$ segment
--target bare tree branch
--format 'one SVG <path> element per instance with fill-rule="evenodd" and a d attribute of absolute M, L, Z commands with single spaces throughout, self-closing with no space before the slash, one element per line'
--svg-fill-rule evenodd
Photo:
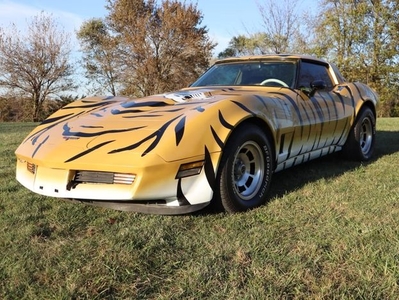
<path fill-rule="evenodd" d="M 38 121 L 43 102 L 51 94 L 56 94 L 60 92 L 69 90 L 74 87 L 71 76 L 74 70 L 73 67 L 69 61 L 71 52 L 68 34 L 59 30 L 54 20 L 48 15 L 43 13 L 34 17 L 28 25 L 28 33 L 25 35 L 18 31 L 15 25 L 11 25 L 9 29 L 0 28 L 0 87 L 10 91 L 21 92 L 31 99 L 33 107 L 33 121 Z"/>

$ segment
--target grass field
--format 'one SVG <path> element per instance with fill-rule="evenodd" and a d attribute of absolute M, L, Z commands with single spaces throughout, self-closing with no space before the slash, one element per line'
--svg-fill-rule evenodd
<path fill-rule="evenodd" d="M 32 123 L 0 123 L 0 299 L 323 299 L 397 299 L 399 291 L 399 119 L 378 119 L 377 146 L 375 160 L 366 164 L 343 161 L 337 156 L 326 157 L 274 175 L 269 204 L 249 212 L 231 215 L 208 211 L 184 216 L 158 216 L 116 211 L 67 202 L 33 194 L 16 182 L 14 150 L 33 127 Z"/>

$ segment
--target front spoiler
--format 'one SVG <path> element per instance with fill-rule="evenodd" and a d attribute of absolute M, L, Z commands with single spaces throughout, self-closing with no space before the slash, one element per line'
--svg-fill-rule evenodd
<path fill-rule="evenodd" d="M 164 204 L 138 203 L 134 201 L 115 201 L 103 200 L 99 201 L 95 200 L 79 199 L 70 199 L 62 198 L 69 202 L 76 202 L 100 207 L 113 209 L 123 211 L 130 211 L 148 214 L 169 215 L 175 215 L 186 214 L 194 212 L 202 209 L 210 204 L 210 202 L 201 203 L 192 205 L 172 206 L 168 206 Z"/>

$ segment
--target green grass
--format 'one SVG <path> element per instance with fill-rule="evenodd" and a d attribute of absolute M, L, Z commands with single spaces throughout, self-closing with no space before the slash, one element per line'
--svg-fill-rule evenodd
<path fill-rule="evenodd" d="M 252 211 L 233 215 L 213 213 L 209 211 L 183 216 L 159 216 L 116 211 L 63 201 L 33 194 L 16 182 L 14 150 L 33 127 L 32 123 L 0 123 L 0 299 L 310 299 L 332 298 L 343 299 L 396 299 L 399 294 L 399 174 L 399 119 L 378 119 L 377 146 L 375 160 L 366 164 L 343 161 L 336 155 L 320 159 L 274 175 L 269 204 Z"/>

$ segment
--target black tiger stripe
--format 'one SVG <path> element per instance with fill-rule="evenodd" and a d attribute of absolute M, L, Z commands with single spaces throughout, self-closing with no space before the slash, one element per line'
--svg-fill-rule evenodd
<path fill-rule="evenodd" d="M 341 135 L 338 140 L 337 144 L 340 145 L 341 142 L 344 138 L 345 133 L 347 133 L 347 131 L 343 130 L 342 129 Z M 347 118 L 345 124 L 344 128 L 348 128 L 349 124 L 348 125 L 349 120 Z"/>
<path fill-rule="evenodd" d="M 218 114 L 218 116 L 221 124 L 226 128 L 232 130 L 234 129 L 234 126 L 227 122 L 225 118 L 224 118 L 222 113 L 219 109 Z"/>
<path fill-rule="evenodd" d="M 326 95 L 321 93 L 319 94 L 323 101 L 327 110 L 328 117 L 328 121 L 331 121 L 331 115 L 330 106 L 328 101 L 325 97 L 324 95 Z M 326 93 L 329 97 L 335 107 L 335 102 L 333 100 L 333 98 L 332 98 L 330 93 Z"/>
<path fill-rule="evenodd" d="M 143 152 L 141 156 L 143 157 L 144 156 L 153 150 L 158 144 L 166 130 L 170 125 L 172 122 L 181 117 L 181 115 L 178 116 L 170 120 L 166 123 L 160 128 L 153 133 L 147 136 L 147 137 L 136 143 L 125 147 L 116 149 L 109 152 L 108 153 L 108 154 L 112 154 L 127 151 L 132 150 L 138 147 L 144 143 L 145 142 L 155 137 L 155 139 L 147 149 Z"/>
<path fill-rule="evenodd" d="M 100 129 L 105 127 L 103 126 L 99 126 L 85 125 L 81 125 L 82 128 L 96 129 Z"/>
<path fill-rule="evenodd" d="M 177 190 L 176 194 L 177 198 L 178 201 L 180 206 L 189 205 L 190 205 L 189 201 L 187 199 L 184 194 L 184 193 L 182 189 L 181 183 L 182 179 L 180 178 L 178 181 L 177 186 Z"/>
<path fill-rule="evenodd" d="M 99 144 L 93 147 L 78 154 L 72 157 L 65 161 L 65 163 L 67 163 L 73 161 L 90 153 L 106 145 L 115 141 L 116 140 L 111 140 Z"/>
<path fill-rule="evenodd" d="M 299 119 L 301 127 L 302 126 L 304 125 L 300 110 L 295 100 L 289 96 L 283 93 L 273 92 L 276 94 L 281 96 L 289 101 L 294 108 L 295 111 Z"/>
<path fill-rule="evenodd" d="M 184 116 L 178 123 L 175 128 L 176 146 L 178 146 L 183 137 L 184 134 L 185 124 L 186 117 Z"/>
<path fill-rule="evenodd" d="M 72 113 L 69 114 L 57 117 L 49 118 L 43 121 L 39 124 L 39 126 L 44 125 L 51 123 L 56 122 L 62 119 L 67 118 L 70 116 L 75 115 Z"/>
<path fill-rule="evenodd" d="M 224 144 L 222 140 L 221 140 L 217 134 L 217 132 L 212 128 L 214 127 L 210 126 L 211 131 L 214 138 L 217 143 L 222 150 L 224 148 Z"/>
<path fill-rule="evenodd" d="M 269 107 L 266 103 L 263 97 L 258 95 L 254 95 L 255 98 L 259 100 L 262 104 L 266 111 L 270 113 L 270 111 Z M 267 98 L 270 100 L 274 102 L 275 105 L 276 103 L 276 102 L 274 98 Z"/>
<path fill-rule="evenodd" d="M 307 141 L 309 141 L 313 130 L 313 125 L 311 121 L 313 120 L 309 117 L 308 111 L 305 106 L 306 105 L 302 103 L 301 106 L 302 104 L 303 111 L 304 111 L 308 121 L 308 125 L 309 129 Z M 304 126 L 301 127 L 303 128 L 302 133 L 304 130 Z M 302 138 L 302 135 L 301 136 Z"/>
<path fill-rule="evenodd" d="M 290 158 L 292 153 L 292 149 L 294 141 L 295 135 L 295 131 L 292 135 L 292 137 L 289 144 L 288 149 L 288 153 L 286 154 L 288 154 L 287 158 Z"/>
<path fill-rule="evenodd" d="M 185 109 L 183 106 L 182 108 L 178 108 L 166 110 L 157 110 L 156 113 L 162 113 L 177 112 Z"/>
<path fill-rule="evenodd" d="M 122 118 L 130 119 L 139 118 L 149 118 L 160 117 L 163 115 L 155 114 L 145 114 L 147 115 L 143 115 L 127 116 L 122 116 Z"/>
<path fill-rule="evenodd" d="M 211 187 L 212 191 L 216 190 L 215 189 L 216 177 L 213 164 L 212 165 L 211 155 L 205 144 L 205 150 L 204 148 L 205 156 L 204 169 L 206 178 L 210 187 Z"/>
<path fill-rule="evenodd" d="M 63 127 L 64 131 L 63 131 L 62 135 L 67 137 L 71 136 L 82 137 L 86 138 L 89 137 L 95 137 L 107 134 L 120 133 L 133 131 L 147 127 L 145 126 L 137 127 L 125 129 L 118 129 L 112 130 L 98 131 L 93 133 L 77 132 L 71 132 L 67 122 L 65 123 Z"/>
<path fill-rule="evenodd" d="M 300 149 L 298 153 L 298 155 L 302 154 L 302 153 L 304 146 L 303 144 L 302 144 Z"/>
<path fill-rule="evenodd" d="M 346 113 L 346 109 L 345 102 L 341 94 L 337 92 L 334 92 L 338 97 L 342 105 L 343 111 L 345 115 Z"/>
<path fill-rule="evenodd" d="M 232 102 L 245 111 L 249 113 L 254 116 L 255 116 L 255 113 L 248 108 L 243 104 L 239 102 L 232 100 L 230 101 Z"/>
<path fill-rule="evenodd" d="M 60 119 L 59 121 L 50 125 L 28 136 L 23 142 L 24 143 L 28 141 L 29 140 L 31 140 L 33 146 L 41 136 L 43 134 L 47 131 L 56 126 L 60 124 L 65 121 L 67 121 L 71 119 L 84 113 L 85 112 L 80 112 L 82 113 L 74 114 L 69 114 L 67 118 Z"/>
<path fill-rule="evenodd" d="M 46 143 L 50 136 L 48 135 L 42 142 L 38 144 L 32 154 L 32 158 L 34 158 L 34 157 L 38 151 L 41 147 L 43 145 Z"/>
<path fill-rule="evenodd" d="M 312 103 L 316 110 L 318 116 L 321 122 L 324 122 L 324 117 L 322 108 L 320 104 L 316 98 L 315 97 L 311 97 L 310 99 Z"/>
<path fill-rule="evenodd" d="M 71 106 L 69 105 L 62 108 L 62 110 L 67 110 L 79 108 L 79 109 L 92 108 L 96 108 L 106 106 L 117 102 L 115 101 L 108 101 L 106 102 L 100 102 L 92 103 L 92 104 Z"/>
<path fill-rule="evenodd" d="M 317 131 L 317 127 L 319 123 L 318 123 L 315 121 L 313 125 L 311 127 L 311 131 L 313 138 L 314 138 L 313 143 L 311 150 L 313 151 L 315 149 L 316 145 L 318 142 L 316 140 L 318 135 L 314 132 Z M 310 111 L 312 112 L 313 116 L 314 117 L 310 119 L 312 120 L 316 120 L 316 115 L 315 108 L 311 106 L 310 107 Z M 307 111 L 306 109 L 305 111 Z"/>
<path fill-rule="evenodd" d="M 129 101 L 121 104 L 121 105 L 123 108 L 142 107 L 160 107 L 174 105 L 166 102 L 158 101 L 154 101 L 136 102 Z"/>
<path fill-rule="evenodd" d="M 145 112 L 145 111 L 137 109 L 131 110 L 126 110 L 112 109 L 111 112 L 112 115 L 118 115 L 127 114 L 131 114 Z"/>

